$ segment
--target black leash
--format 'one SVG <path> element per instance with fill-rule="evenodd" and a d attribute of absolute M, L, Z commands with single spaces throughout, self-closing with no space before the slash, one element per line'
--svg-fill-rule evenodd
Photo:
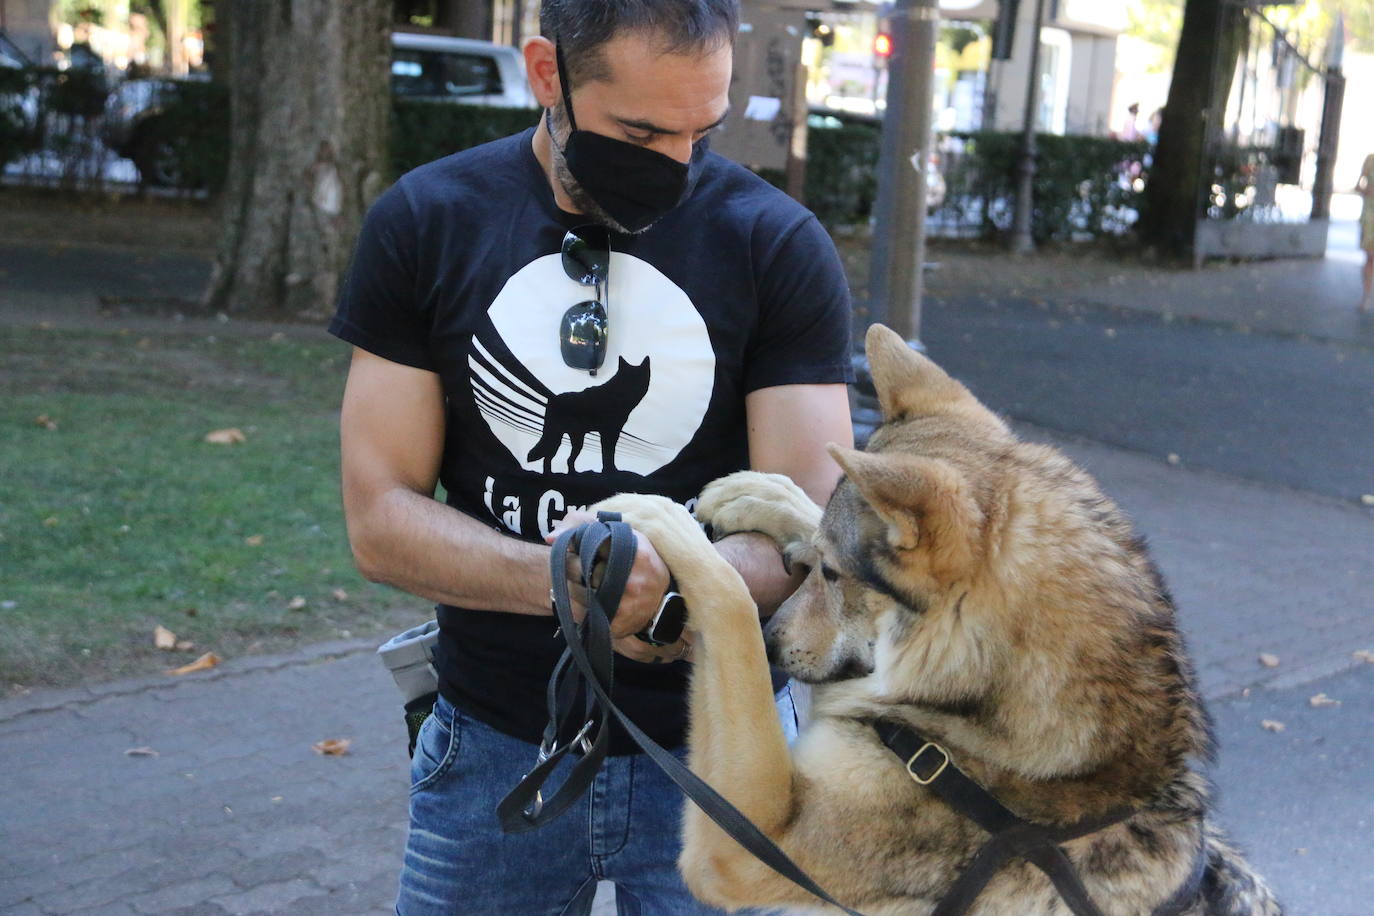
<path fill-rule="evenodd" d="M 635 559 L 635 535 L 616 513 L 600 513 L 596 522 L 562 533 L 552 546 L 551 569 L 553 607 L 567 647 L 554 669 L 546 694 L 550 715 L 535 766 L 496 807 L 503 833 L 519 832 L 543 826 L 566 811 L 590 786 L 607 755 L 612 714 L 633 740 L 708 817 L 756 858 L 813 895 L 852 916 L 863 916 L 832 898 L 750 820 L 645 733 L 613 703 L 613 652 L 609 629 Z M 1102 916 L 1059 844 L 1102 830 L 1131 816 L 1132 809 L 1118 809 L 1065 826 L 1049 827 L 1022 820 L 954 765 L 944 749 L 903 724 L 879 720 L 873 724 L 882 742 L 903 760 L 910 776 L 957 812 L 969 818 L 991 835 L 930 916 L 960 916 L 968 911 L 993 875 L 1012 858 L 1024 858 L 1045 873 L 1076 916 Z M 1179 916 L 1195 898 L 1203 877 L 1205 854 L 1200 848 L 1189 879 L 1150 916 Z M 565 563 L 570 549 L 579 555 L 586 590 L 587 614 L 581 626 L 574 620 Z M 563 756 L 580 749 L 583 753 L 556 794 L 546 802 L 540 790 Z M 571 712 L 581 687 L 586 687 L 581 726 Z"/>
<path fill-rule="evenodd" d="M 589 688 L 585 723 L 571 740 L 565 740 L 566 725 L 557 710 L 552 715 L 536 766 L 496 808 L 504 832 L 534 829 L 558 816 L 589 787 L 606 754 L 609 715 L 614 715 L 634 741 L 698 807 L 738 843 L 779 874 L 850 916 L 863 915 L 839 903 L 820 887 L 750 820 L 639 728 L 612 701 L 610 624 L 633 563 L 635 544 L 633 530 L 613 513 L 600 513 L 596 522 L 562 534 L 554 543 L 551 557 L 554 609 L 568 646 L 550 681 L 549 697 L 571 696 L 575 689 L 555 686 L 570 671 L 569 684 L 579 679 Z M 587 614 L 581 627 L 574 621 L 566 569 L 567 551 L 575 548 L 581 558 L 584 582 L 591 583 L 602 544 L 608 545 L 604 576 L 597 587 L 588 586 Z M 539 790 L 560 758 L 581 745 L 595 718 L 597 733 L 582 759 L 575 766 L 554 798 L 543 803 Z M 563 744 L 549 745 L 550 730 Z"/>

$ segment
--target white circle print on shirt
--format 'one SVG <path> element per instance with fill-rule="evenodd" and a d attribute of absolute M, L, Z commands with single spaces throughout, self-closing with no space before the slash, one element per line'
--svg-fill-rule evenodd
<path fill-rule="evenodd" d="M 475 403 L 492 432 L 524 469 L 547 474 L 626 472 L 647 476 L 672 461 L 695 435 L 706 412 L 714 385 L 715 358 L 704 321 L 684 291 L 650 264 L 632 255 L 613 251 L 609 274 L 609 340 L 605 363 L 595 375 L 565 365 L 559 348 L 559 328 L 564 312 L 574 304 L 593 297 L 593 290 L 566 277 L 559 255 L 546 255 L 526 265 L 509 279 L 488 310 L 492 326 L 517 366 L 474 337 L 468 361 Z"/>

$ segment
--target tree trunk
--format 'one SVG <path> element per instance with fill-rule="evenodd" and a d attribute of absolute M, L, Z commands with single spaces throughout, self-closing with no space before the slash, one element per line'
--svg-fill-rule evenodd
<path fill-rule="evenodd" d="M 331 310 L 364 212 L 385 185 L 389 102 L 389 0 L 358 0 L 345 4 L 329 0 L 235 0 L 232 14 L 220 18 L 233 59 L 230 70 L 231 146 L 229 170 L 221 203 L 221 239 L 204 304 L 211 310 L 230 313 L 250 311 L 297 316 L 319 316 Z"/>
<path fill-rule="evenodd" d="M 1201 208 L 1204 159 L 1208 151 L 1208 127 L 1219 129 L 1246 31 L 1246 17 L 1240 5 L 1226 0 L 1187 0 L 1171 84 L 1146 192 L 1142 224 L 1142 239 L 1163 254 L 1181 258 L 1191 253 Z M 1211 108 L 1219 109 L 1209 120 Z"/>

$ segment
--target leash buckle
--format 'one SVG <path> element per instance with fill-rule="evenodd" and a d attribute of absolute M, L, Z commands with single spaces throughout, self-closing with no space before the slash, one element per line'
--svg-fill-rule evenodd
<path fill-rule="evenodd" d="M 919 785 L 928 786 L 938 778 L 950 764 L 950 758 L 948 752 L 941 746 L 933 742 L 926 742 L 906 761 L 906 768 L 910 777 Z M 939 754 L 942 758 L 934 771 L 927 776 L 923 776 L 914 769 L 914 763 L 928 751 L 933 751 Z"/>
<path fill-rule="evenodd" d="M 594 720 L 588 719 L 577 734 L 564 748 L 577 744 L 584 755 L 591 752 L 593 745 L 588 735 L 594 724 Z M 546 739 L 540 742 L 536 766 L 543 763 L 555 754 L 559 749 L 556 743 L 551 743 Z"/>

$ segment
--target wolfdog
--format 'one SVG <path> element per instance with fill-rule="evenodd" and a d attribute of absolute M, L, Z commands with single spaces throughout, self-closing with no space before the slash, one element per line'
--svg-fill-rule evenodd
<path fill-rule="evenodd" d="M 600 507 L 620 512 L 651 540 L 672 571 L 689 608 L 696 662 L 690 689 L 689 766 L 738 807 L 837 900 L 868 915 L 931 913 L 989 843 L 990 834 L 935 793 L 929 763 L 961 773 L 1032 830 L 1056 831 L 1054 848 L 1104 915 L 1276 916 L 1282 912 L 1270 890 L 1213 823 L 1205 768 L 1214 750 L 1209 725 L 1164 583 L 1127 519 L 1082 470 L 1052 448 L 1022 442 L 963 386 L 884 327 L 872 327 L 866 345 L 884 421 L 863 451 L 829 447 L 845 474 L 824 512 L 785 477 L 744 471 L 709 485 L 695 511 L 717 534 L 762 531 L 806 577 L 762 631 L 743 579 L 721 558 L 686 510 L 658 497 L 617 496 Z M 745 852 L 691 803 L 686 805 L 680 868 L 694 895 L 720 907 L 819 907 L 820 902 Z M 990 916 L 1068 913 L 1069 907 L 1046 873 L 1013 851 L 960 910 Z M 790 750 L 776 717 L 767 660 L 813 687 L 812 720 Z M 884 744 L 875 722 L 914 730 L 926 744 L 909 761 Z"/>

